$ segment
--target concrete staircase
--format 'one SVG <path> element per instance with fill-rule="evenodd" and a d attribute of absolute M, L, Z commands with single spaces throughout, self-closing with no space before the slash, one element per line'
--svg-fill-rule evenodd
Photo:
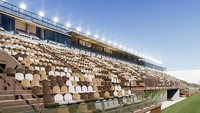
<path fill-rule="evenodd" d="M 10 113 L 23 112 L 24 110 L 28 110 L 28 111 L 32 110 L 37 109 L 37 99 L 33 98 L 32 95 L 27 93 L 27 91 L 23 90 L 18 90 L 16 91 L 16 95 L 17 99 L 15 101 L 14 97 L 13 90 L 0 90 L 0 106 L 1 110 L 0 112 L 5 113 Z M 44 102 L 43 101 L 42 97 L 40 100 L 40 103 Z M 41 104 L 40 105 L 41 107 Z"/>
<path fill-rule="evenodd" d="M 12 113 L 28 111 L 33 110 L 36 108 L 37 110 L 37 99 L 32 97 L 32 95 L 25 90 L 23 90 L 21 86 L 17 85 L 16 86 L 16 98 L 15 100 L 14 93 L 14 81 L 13 83 L 14 77 L 7 77 L 6 80 L 7 83 L 5 84 L 6 88 L 6 91 L 4 87 L 3 88 L 4 84 L 4 80 L 2 79 L 0 79 L 0 113 Z M 40 102 L 40 108 L 43 108 L 42 102 L 43 104 L 43 100 L 41 97 Z M 1 76 L 2 78 L 2 75 Z"/>

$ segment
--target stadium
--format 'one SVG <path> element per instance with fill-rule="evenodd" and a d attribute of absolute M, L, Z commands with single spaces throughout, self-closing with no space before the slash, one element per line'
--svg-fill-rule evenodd
<path fill-rule="evenodd" d="M 177 77 L 173 76 L 173 72 L 166 73 L 166 67 L 162 66 L 159 61 L 137 54 L 133 51 L 122 48 L 111 42 L 99 38 L 98 35 L 91 35 L 90 32 L 83 32 L 80 27 L 74 28 L 69 24 L 65 25 L 59 22 L 57 18 L 51 19 L 45 17 L 43 11 L 38 14 L 28 10 L 25 3 L 19 6 L 9 3 L 9 1 L 1 0 L 0 3 L 0 82 L 0 113 L 22 113 L 20 112 L 30 113 L 116 113 L 199 113 L 198 98 L 199 100 L 199 85 L 196 83 L 190 83 Z"/>

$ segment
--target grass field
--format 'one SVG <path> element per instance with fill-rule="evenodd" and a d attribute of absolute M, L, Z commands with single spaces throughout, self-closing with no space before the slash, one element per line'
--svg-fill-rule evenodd
<path fill-rule="evenodd" d="M 200 93 L 198 94 L 193 96 L 183 100 L 184 101 L 181 101 L 163 110 L 162 109 L 162 113 L 200 113 Z"/>

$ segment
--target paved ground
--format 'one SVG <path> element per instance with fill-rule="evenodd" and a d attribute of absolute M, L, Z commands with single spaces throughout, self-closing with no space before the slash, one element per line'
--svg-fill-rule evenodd
<path fill-rule="evenodd" d="M 178 102 L 183 101 L 181 100 L 187 99 L 185 97 L 181 97 L 177 100 L 172 101 L 168 101 L 162 102 L 161 110 L 162 110 L 177 103 Z"/>

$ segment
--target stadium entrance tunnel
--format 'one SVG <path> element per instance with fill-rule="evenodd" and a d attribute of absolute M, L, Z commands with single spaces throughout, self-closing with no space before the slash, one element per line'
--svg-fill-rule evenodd
<path fill-rule="evenodd" d="M 179 99 L 180 95 L 180 90 L 178 89 L 171 89 L 167 90 L 167 100 L 175 100 Z"/>

